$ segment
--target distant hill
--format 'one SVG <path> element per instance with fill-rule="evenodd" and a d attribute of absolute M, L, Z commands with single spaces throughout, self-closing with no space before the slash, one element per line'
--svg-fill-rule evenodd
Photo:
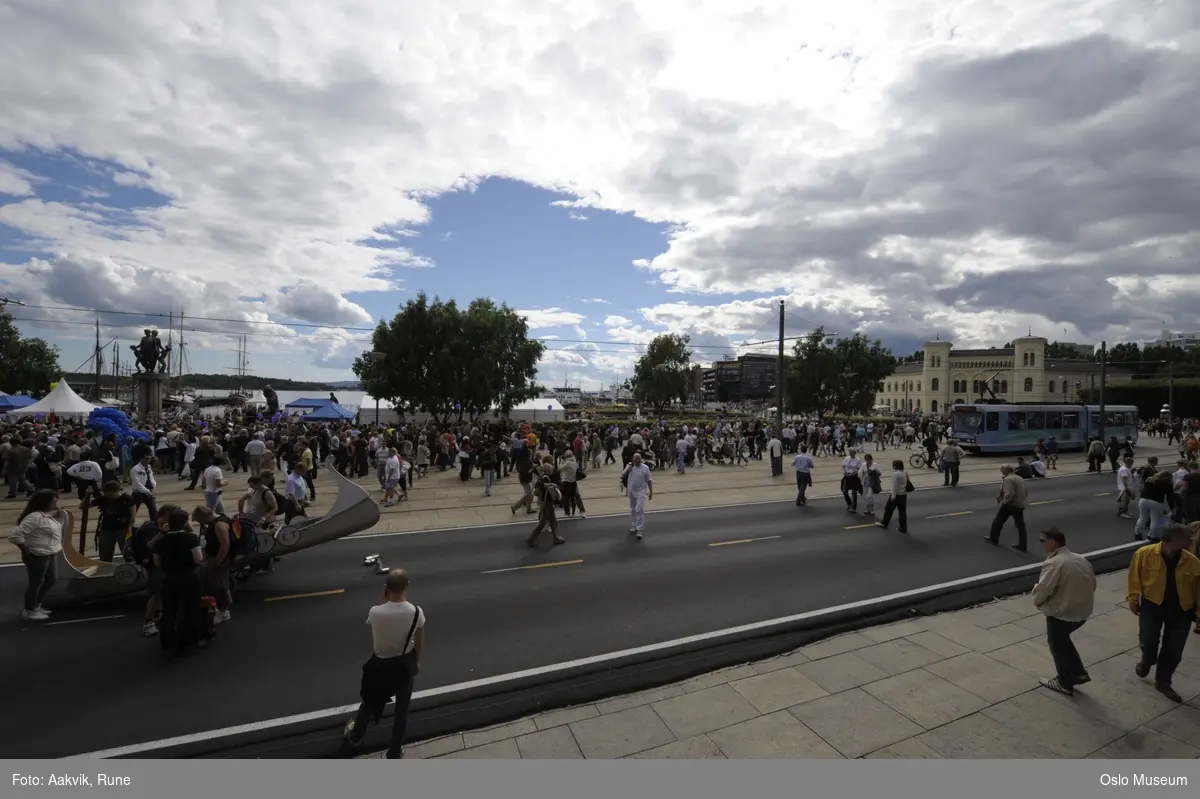
<path fill-rule="evenodd" d="M 309 381 L 299 381 L 280 378 L 215 374 L 188 374 L 183 376 L 182 385 L 199 390 L 234 390 L 240 388 L 248 390 L 259 390 L 268 384 L 276 390 L 288 391 L 347 390 L 357 390 L 359 381 L 340 381 L 329 383 Z M 77 388 L 94 385 L 95 381 L 95 373 L 73 373 L 65 375 L 67 382 Z M 101 375 L 102 386 L 109 387 L 113 386 L 114 380 L 111 375 Z M 179 378 L 173 378 L 173 385 L 179 385 Z M 128 378 L 122 380 L 128 386 Z"/>

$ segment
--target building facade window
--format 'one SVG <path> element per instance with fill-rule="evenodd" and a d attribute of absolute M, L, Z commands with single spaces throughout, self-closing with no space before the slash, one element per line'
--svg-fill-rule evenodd
<path fill-rule="evenodd" d="M 1056 384 L 1054 380 L 1050 380 L 1049 383 L 1049 393 L 1053 394 L 1056 390 Z"/>
<path fill-rule="evenodd" d="M 936 377 L 931 380 L 931 391 L 937 392 L 939 388 L 939 381 Z"/>
<path fill-rule="evenodd" d="M 1028 377 L 1024 379 L 1024 391 L 1028 393 L 1033 391 L 1034 382 L 1032 378 Z"/>
<path fill-rule="evenodd" d="M 936 413 L 938 409 L 938 404 L 937 400 L 932 400 L 931 403 L 931 412 Z"/>
<path fill-rule="evenodd" d="M 999 382 L 1001 386 L 1000 391 L 1001 394 L 1008 394 L 1008 389 L 1007 380 L 1003 380 Z"/>

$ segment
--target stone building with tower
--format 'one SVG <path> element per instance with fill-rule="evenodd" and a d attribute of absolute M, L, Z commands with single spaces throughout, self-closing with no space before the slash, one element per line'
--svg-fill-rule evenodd
<path fill-rule="evenodd" d="M 899 365 L 885 380 L 876 397 L 876 406 L 896 412 L 917 411 L 928 414 L 946 413 L 953 405 L 994 398 L 1004 402 L 1078 402 L 1078 390 L 1098 386 L 1100 379 L 1100 364 L 1084 359 L 1046 359 L 1045 354 L 1049 341 L 1044 337 L 1028 336 L 1014 340 L 1012 347 L 979 349 L 956 349 L 950 341 L 929 341 L 922 347 L 923 360 Z M 1131 378 L 1129 374 L 1110 370 L 1107 379 L 1111 381 Z"/>

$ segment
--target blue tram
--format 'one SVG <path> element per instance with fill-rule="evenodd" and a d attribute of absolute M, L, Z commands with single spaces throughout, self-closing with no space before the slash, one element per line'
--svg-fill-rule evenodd
<path fill-rule="evenodd" d="M 964 450 L 973 453 L 1031 453 L 1038 439 L 1056 438 L 1060 451 L 1083 451 L 1089 440 L 1099 434 L 1100 409 L 1098 405 L 1025 403 L 1019 404 L 1000 404 L 979 403 L 956 405 L 952 409 L 952 428 L 955 437 Z M 1123 441 L 1128 436 L 1136 444 L 1138 435 L 1137 407 L 1128 405 L 1105 406 L 1104 434 L 1106 439 L 1114 435 Z"/>

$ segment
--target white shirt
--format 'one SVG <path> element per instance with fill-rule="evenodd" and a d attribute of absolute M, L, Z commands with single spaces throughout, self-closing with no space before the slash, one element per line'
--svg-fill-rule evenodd
<path fill-rule="evenodd" d="M 1031 470 L 1039 477 L 1045 477 L 1047 470 L 1045 464 L 1040 460 L 1035 460 L 1030 463 Z"/>
<path fill-rule="evenodd" d="M 628 496 L 637 497 L 645 496 L 651 481 L 651 473 L 649 467 L 643 463 L 639 465 L 631 464 L 628 468 L 627 490 Z"/>
<path fill-rule="evenodd" d="M 406 601 L 404 602 L 386 602 L 370 609 L 366 623 L 371 627 L 375 655 L 380 658 L 390 658 L 402 656 L 413 650 L 415 646 L 416 630 L 423 628 L 426 622 L 424 611 Z M 416 628 L 412 627 L 415 614 L 417 619 Z M 409 629 L 413 630 L 413 637 L 408 639 Z"/>
<path fill-rule="evenodd" d="M 794 456 L 793 465 L 798 472 L 805 473 L 811 473 L 814 465 L 813 459 L 807 453 L 801 453 Z"/>
<path fill-rule="evenodd" d="M 247 443 L 245 451 L 248 456 L 261 456 L 266 450 L 266 445 L 263 440 L 256 438 Z"/>
<path fill-rule="evenodd" d="M 896 497 L 906 495 L 906 490 L 908 479 L 907 475 L 903 470 L 893 472 L 891 480 L 891 496 Z"/>
<path fill-rule="evenodd" d="M 774 458 L 777 457 L 781 457 L 783 449 L 782 444 L 778 439 L 772 438 L 768 444 L 768 450 L 770 457 Z"/>
<path fill-rule="evenodd" d="M 843 471 L 846 476 L 857 475 L 862 465 L 862 461 L 855 457 L 847 457 L 843 463 Z"/>
<path fill-rule="evenodd" d="M 206 469 L 203 475 L 203 487 L 205 492 L 216 492 L 222 489 L 223 474 L 220 468 L 216 465 L 212 465 Z"/>
<path fill-rule="evenodd" d="M 191 463 L 194 459 L 198 444 L 194 442 L 187 443 L 184 458 L 184 463 Z"/>
<path fill-rule="evenodd" d="M 1122 465 L 1118 471 L 1117 478 L 1117 487 L 1119 491 L 1133 491 L 1134 485 L 1132 470 L 1129 467 Z"/>
<path fill-rule="evenodd" d="M 153 496 L 154 482 L 153 471 L 151 467 L 138 463 L 131 469 L 131 475 L 132 489 L 133 493 L 139 493 Z"/>
<path fill-rule="evenodd" d="M 390 456 L 386 462 L 385 467 L 385 479 L 399 481 L 400 475 L 400 463 L 399 458 L 395 456 Z"/>
<path fill-rule="evenodd" d="M 69 468 L 66 474 L 72 478 L 84 482 L 90 481 L 98 483 L 102 480 L 102 469 L 95 461 L 82 461 Z"/>

